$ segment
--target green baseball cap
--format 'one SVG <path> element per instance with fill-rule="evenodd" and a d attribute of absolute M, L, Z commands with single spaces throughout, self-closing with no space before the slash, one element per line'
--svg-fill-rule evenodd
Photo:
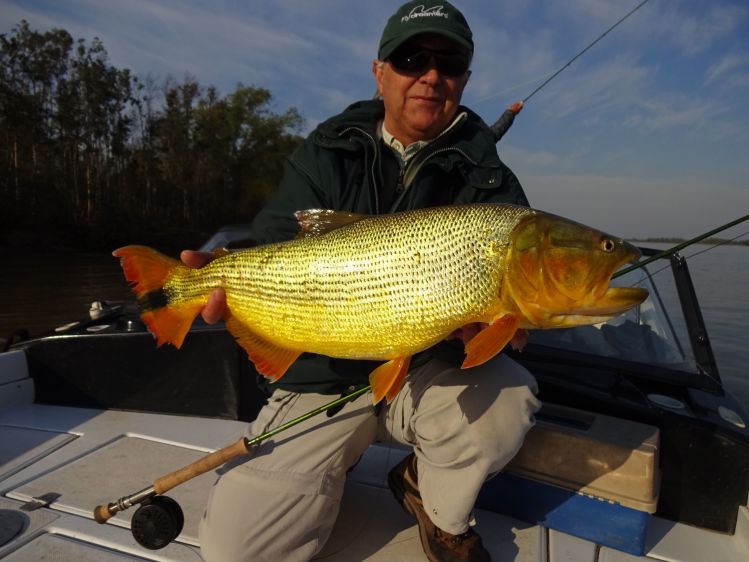
<path fill-rule="evenodd" d="M 378 55 L 378 60 L 386 60 L 396 48 L 409 39 L 420 34 L 431 33 L 446 37 L 465 49 L 472 55 L 474 47 L 472 37 L 472 33 L 464 16 L 456 7 L 444 0 L 437 1 L 415 0 L 402 5 L 388 21 L 383 31 L 379 46 Z"/>

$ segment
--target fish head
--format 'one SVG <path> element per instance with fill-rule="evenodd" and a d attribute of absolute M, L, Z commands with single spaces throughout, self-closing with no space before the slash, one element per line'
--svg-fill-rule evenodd
<path fill-rule="evenodd" d="M 611 276 L 624 264 L 637 260 L 640 256 L 639 250 L 628 242 L 567 219 L 540 212 L 522 219 L 511 233 L 503 285 L 503 299 L 511 298 L 532 326 L 541 328 L 562 327 L 597 323 L 613 317 L 644 301 L 649 294 L 645 289 L 630 287 L 610 287 Z"/>

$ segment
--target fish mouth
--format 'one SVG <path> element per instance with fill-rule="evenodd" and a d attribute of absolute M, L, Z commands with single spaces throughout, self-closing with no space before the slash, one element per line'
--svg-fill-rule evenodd
<path fill-rule="evenodd" d="M 605 320 L 620 314 L 633 307 L 640 304 L 646 300 L 650 293 L 646 289 L 637 287 L 611 287 L 601 296 L 588 303 L 582 303 L 561 316 L 579 316 L 591 318 L 600 318 Z"/>

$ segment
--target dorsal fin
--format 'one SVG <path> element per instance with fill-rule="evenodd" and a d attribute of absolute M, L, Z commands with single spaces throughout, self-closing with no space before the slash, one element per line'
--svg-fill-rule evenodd
<path fill-rule="evenodd" d="M 300 227 L 299 238 L 310 236 L 315 236 L 329 232 L 341 227 L 358 221 L 368 216 L 368 215 L 349 212 L 320 209 L 310 209 L 295 212 L 295 216 Z"/>

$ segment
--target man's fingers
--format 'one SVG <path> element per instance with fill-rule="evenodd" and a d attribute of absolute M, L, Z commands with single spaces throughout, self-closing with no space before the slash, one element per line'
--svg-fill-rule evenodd
<path fill-rule="evenodd" d="M 516 351 L 522 351 L 528 342 L 528 332 L 524 329 L 518 329 L 513 337 L 510 342 L 512 349 Z"/>
<path fill-rule="evenodd" d="M 226 308 L 226 295 L 224 289 L 220 288 L 212 289 L 208 302 L 201 312 L 202 317 L 206 323 L 213 324 L 222 319 Z"/>
<path fill-rule="evenodd" d="M 214 324 L 223 318 L 226 311 L 226 295 L 223 288 L 217 288 L 212 290 L 206 305 L 201 311 L 201 315 L 204 321 L 209 324 Z M 183 250 L 180 254 L 181 261 L 187 266 L 193 268 L 201 268 L 217 257 L 217 253 L 189 250 Z"/>
<path fill-rule="evenodd" d="M 512 113 L 516 115 L 522 110 L 524 105 L 523 101 L 519 101 L 514 103 L 509 107 L 509 109 Z"/>
<path fill-rule="evenodd" d="M 484 325 L 479 323 L 472 323 L 467 325 L 462 328 L 462 339 L 465 345 L 472 340 L 478 333 L 482 329 Z"/>
<path fill-rule="evenodd" d="M 204 266 L 215 258 L 214 254 L 210 252 L 203 252 L 191 250 L 183 250 L 180 255 L 180 258 L 183 263 L 189 267 L 194 268 L 199 268 Z"/>
<path fill-rule="evenodd" d="M 445 338 L 446 340 L 461 339 L 465 345 L 479 332 L 488 325 L 485 323 L 469 323 L 451 333 Z"/>

